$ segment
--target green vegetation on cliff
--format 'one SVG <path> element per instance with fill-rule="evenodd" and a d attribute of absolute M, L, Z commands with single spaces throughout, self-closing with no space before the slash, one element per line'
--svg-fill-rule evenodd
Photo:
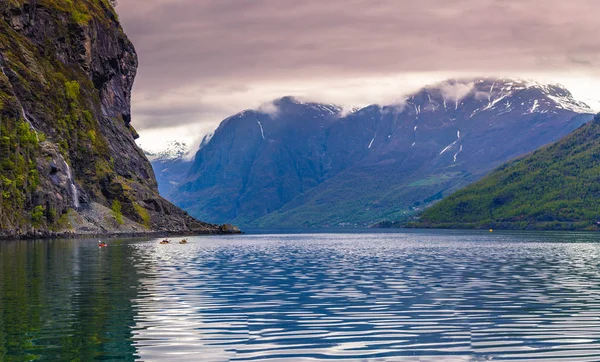
<path fill-rule="evenodd" d="M 598 230 L 600 220 L 600 114 L 595 119 L 556 143 L 538 150 L 531 154 L 501 166 L 483 179 L 455 193 L 424 212 L 416 226 L 440 227 L 475 228 L 548 229 L 577 229 Z"/>
<path fill-rule="evenodd" d="M 26 230 L 30 225 L 40 229 L 53 226 L 58 220 L 57 214 L 66 213 L 66 208 L 49 202 L 39 195 L 35 195 L 39 182 L 40 163 L 49 162 L 50 155 L 43 153 L 39 143 L 47 141 L 56 144 L 63 160 L 72 166 L 78 165 L 73 171 L 79 184 L 97 197 L 103 195 L 98 184 L 112 170 L 110 166 L 111 157 L 107 140 L 100 128 L 100 116 L 101 101 L 98 90 L 89 72 L 91 60 L 90 49 L 81 48 L 79 42 L 87 37 L 86 33 L 91 26 L 97 31 L 106 27 L 107 32 L 117 24 L 109 21 L 117 16 L 110 4 L 104 0 L 87 1 L 41 0 L 34 4 L 26 0 L 0 1 L 0 65 L 2 69 L 0 76 L 0 173 L 2 181 L 0 185 L 0 224 L 3 229 Z M 43 29 L 35 29 L 36 25 L 28 23 L 32 7 L 48 9 L 44 14 L 50 22 L 43 25 Z M 25 117 L 31 118 L 35 123 L 35 127 Z M 42 44 L 38 36 L 46 36 Z"/>
<path fill-rule="evenodd" d="M 38 139 L 25 122 L 16 122 L 3 121 L 0 125 L 0 221 L 1 225 L 18 225 L 30 223 L 40 224 L 41 220 L 40 212 L 44 209 L 41 205 L 34 207 L 30 215 L 24 206 L 31 202 L 32 196 L 39 184 L 38 174 L 33 157 L 39 152 Z"/>
<path fill-rule="evenodd" d="M 110 0 L 0 0 L 0 237 L 31 236 L 46 236 L 63 232 L 79 232 L 78 225 L 85 232 L 110 232 L 115 229 L 100 216 L 114 205 L 121 205 L 117 227 L 129 227 L 129 233 L 138 230 L 187 232 L 193 229 L 204 232 L 218 231 L 216 226 L 198 222 L 159 196 L 156 181 L 150 164 L 135 143 L 137 134 L 131 125 L 130 98 L 138 63 L 135 49 L 122 30 Z"/>
<path fill-rule="evenodd" d="M 112 4 L 113 2 L 109 0 L 38 0 L 38 4 L 47 8 L 71 15 L 71 21 L 80 25 L 85 25 L 93 19 L 100 20 L 104 20 L 107 13 L 116 18 L 116 13 L 113 8 Z M 6 0 L 8 4 L 14 8 L 19 8 L 32 2 L 28 0 Z"/>

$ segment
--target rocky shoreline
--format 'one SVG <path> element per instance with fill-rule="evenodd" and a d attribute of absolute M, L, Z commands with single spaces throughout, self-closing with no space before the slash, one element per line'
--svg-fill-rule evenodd
<path fill-rule="evenodd" d="M 147 237 L 149 238 L 172 237 L 197 236 L 204 235 L 240 235 L 245 233 L 237 227 L 229 224 L 217 226 L 215 230 L 179 231 L 163 231 L 117 232 L 95 233 L 61 232 L 53 232 L 35 231 L 26 233 L 14 234 L 4 234 L 0 233 L 0 241 L 17 240 L 46 240 L 65 239 L 88 238 L 102 238 L 106 239 Z"/>

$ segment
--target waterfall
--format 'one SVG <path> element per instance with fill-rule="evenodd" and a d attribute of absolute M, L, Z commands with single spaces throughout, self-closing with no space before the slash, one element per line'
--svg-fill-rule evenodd
<path fill-rule="evenodd" d="M 71 171 L 69 166 L 63 158 L 63 163 L 65 167 L 66 171 L 66 174 L 68 178 L 68 181 L 70 185 L 71 196 L 73 197 L 73 205 L 76 210 L 80 207 L 79 199 L 78 190 L 76 186 L 73 181 Z"/>
<path fill-rule="evenodd" d="M 13 94 L 19 105 L 20 106 L 21 114 L 24 120 L 29 124 L 30 128 L 34 131 L 37 141 L 39 142 L 38 133 L 37 129 L 36 129 L 31 121 L 28 116 L 27 116 L 21 101 L 20 100 L 14 91 L 13 90 Z M 6 73 L 4 66 L 2 64 L 3 58 L 0 54 L 0 69 L 3 75 L 8 79 L 10 84 L 10 79 Z M 11 86 L 12 88 L 12 83 Z"/>
<path fill-rule="evenodd" d="M 3 66 L 1 62 L 0 63 L 0 69 L 4 76 L 6 76 L 8 79 L 8 77 Z"/>
<path fill-rule="evenodd" d="M 31 121 L 27 116 L 25 111 L 22 105 L 21 106 L 21 111 L 23 119 L 27 122 L 32 130 L 33 130 L 36 137 L 36 140 L 39 142 L 38 132 Z M 18 102 L 20 103 L 20 100 L 16 97 Z"/>
<path fill-rule="evenodd" d="M 80 206 L 79 202 L 79 198 L 78 191 L 75 184 L 71 181 L 71 189 L 73 194 L 73 198 L 74 198 L 73 202 L 75 209 L 78 209 Z"/>

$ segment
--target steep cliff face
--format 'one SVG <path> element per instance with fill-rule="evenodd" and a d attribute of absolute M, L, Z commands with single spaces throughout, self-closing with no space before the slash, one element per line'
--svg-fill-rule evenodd
<path fill-rule="evenodd" d="M 198 222 L 159 196 L 156 181 L 150 164 L 133 140 L 138 136 L 131 125 L 130 99 L 138 62 L 135 49 L 122 30 L 114 10 L 108 0 L 0 0 L 0 156 L 0 220 L 2 236 L 34 235 L 69 232 L 84 233 L 165 231 L 189 231 L 210 232 L 217 231 L 216 226 Z"/>

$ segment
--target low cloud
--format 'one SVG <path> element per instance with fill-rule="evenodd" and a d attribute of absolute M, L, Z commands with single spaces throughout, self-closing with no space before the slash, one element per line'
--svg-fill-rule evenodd
<path fill-rule="evenodd" d="M 558 78 L 587 79 L 587 84 L 600 84 L 600 44 L 596 39 L 600 2 L 596 0 L 461 0 L 302 0 L 151 0 L 121 0 L 117 9 L 125 29 L 139 53 L 140 69 L 133 96 L 134 125 L 145 135 L 148 130 L 174 128 L 202 123 L 213 128 L 224 118 L 246 108 L 258 108 L 262 104 L 285 95 L 291 95 L 353 107 L 371 103 L 390 104 L 407 92 L 433 82 L 467 74 L 488 76 L 493 75 L 535 77 L 553 80 Z M 448 90 L 448 97 L 459 98 L 465 89 Z"/>
<path fill-rule="evenodd" d="M 466 83 L 454 81 L 446 82 L 439 85 L 440 90 L 444 99 L 453 103 L 459 104 L 462 99 L 463 99 L 472 92 L 474 87 L 474 83 Z"/>
<path fill-rule="evenodd" d="M 394 114 L 399 114 L 401 113 L 405 110 L 407 103 L 406 97 L 395 101 L 388 105 L 386 104 L 381 105 L 384 106 L 388 106 L 385 108 L 385 112 L 390 112 Z"/>
<path fill-rule="evenodd" d="M 275 118 L 279 112 L 279 108 L 275 103 L 274 101 L 270 101 L 262 104 L 258 107 L 258 111 L 262 113 L 266 114 L 272 117 L 273 118 Z"/>

